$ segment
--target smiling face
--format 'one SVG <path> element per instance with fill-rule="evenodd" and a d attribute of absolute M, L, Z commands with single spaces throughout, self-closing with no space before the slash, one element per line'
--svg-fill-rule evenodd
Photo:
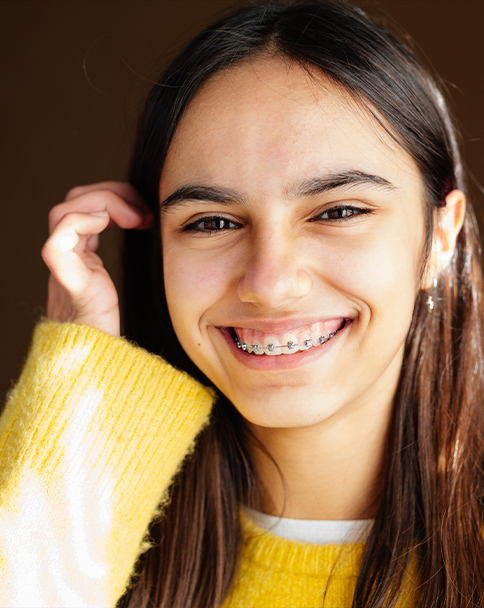
<path fill-rule="evenodd" d="M 400 374 L 404 345 L 420 283 L 419 269 L 425 237 L 423 186 L 416 164 L 352 98 L 318 75 L 311 79 L 303 69 L 274 59 L 244 64 L 216 76 L 198 91 L 183 117 L 172 142 L 161 175 L 160 200 L 165 202 L 161 225 L 166 296 L 172 322 L 179 341 L 194 362 L 253 424 L 270 427 L 301 427 L 364 408 L 369 413 L 383 403 L 391 403 Z"/>

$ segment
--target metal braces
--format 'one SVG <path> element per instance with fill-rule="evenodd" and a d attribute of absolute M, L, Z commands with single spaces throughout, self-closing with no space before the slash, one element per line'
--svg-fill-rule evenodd
<path fill-rule="evenodd" d="M 299 343 L 291 341 L 284 345 L 277 345 L 270 343 L 265 346 L 256 343 L 251 345 L 252 351 L 256 353 L 261 351 L 272 352 L 277 348 L 281 349 L 285 347 L 289 350 L 295 350 L 299 348 Z M 334 332 L 328 332 L 327 338 L 320 336 L 315 343 L 308 338 L 304 340 L 303 344 L 304 344 L 306 350 L 312 347 L 315 347 L 323 344 L 335 336 L 339 330 L 335 330 Z M 237 347 L 247 352 L 247 344 L 240 341 L 237 335 L 236 339 Z"/>

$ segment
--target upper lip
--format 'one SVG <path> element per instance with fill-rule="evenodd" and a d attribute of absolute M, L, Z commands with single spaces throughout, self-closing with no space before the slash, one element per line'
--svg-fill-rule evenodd
<path fill-rule="evenodd" d="M 325 322 L 343 319 L 350 321 L 354 320 L 354 316 L 346 315 L 327 315 L 315 317 L 291 319 L 263 320 L 258 319 L 246 320 L 239 320 L 235 321 L 231 324 L 223 325 L 219 325 L 220 328 L 227 328 L 234 327 L 253 330 L 263 333 L 279 333 L 293 330 L 319 322 Z"/>

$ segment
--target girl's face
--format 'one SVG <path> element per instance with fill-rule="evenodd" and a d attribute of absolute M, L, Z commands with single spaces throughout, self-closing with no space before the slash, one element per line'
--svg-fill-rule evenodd
<path fill-rule="evenodd" d="M 216 76 L 199 90 L 186 111 L 170 147 L 161 177 L 160 201 L 166 201 L 161 223 L 166 295 L 173 326 L 184 350 L 247 419 L 258 425 L 272 427 L 306 426 L 359 409 L 371 415 L 380 404 L 391 403 L 400 374 L 404 345 L 420 283 L 420 264 L 425 238 L 423 187 L 416 164 L 351 97 L 315 73 L 311 79 L 303 69 L 274 59 L 248 63 Z M 243 344 L 259 346 L 257 352 L 248 353 L 237 346 L 235 335 Z"/>

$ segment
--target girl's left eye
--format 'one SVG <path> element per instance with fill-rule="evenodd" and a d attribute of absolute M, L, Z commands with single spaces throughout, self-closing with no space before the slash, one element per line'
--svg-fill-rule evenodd
<path fill-rule="evenodd" d="M 210 217 L 206 217 L 200 218 L 184 227 L 183 232 L 195 232 L 209 234 L 224 232 L 224 231 L 237 229 L 242 226 L 227 218 L 218 216 L 212 216 Z"/>
<path fill-rule="evenodd" d="M 346 221 L 354 217 L 361 215 L 372 213 L 371 209 L 357 207 L 347 206 L 339 206 L 327 210 L 319 214 L 310 221 L 319 221 L 323 220 L 330 221 Z"/>

